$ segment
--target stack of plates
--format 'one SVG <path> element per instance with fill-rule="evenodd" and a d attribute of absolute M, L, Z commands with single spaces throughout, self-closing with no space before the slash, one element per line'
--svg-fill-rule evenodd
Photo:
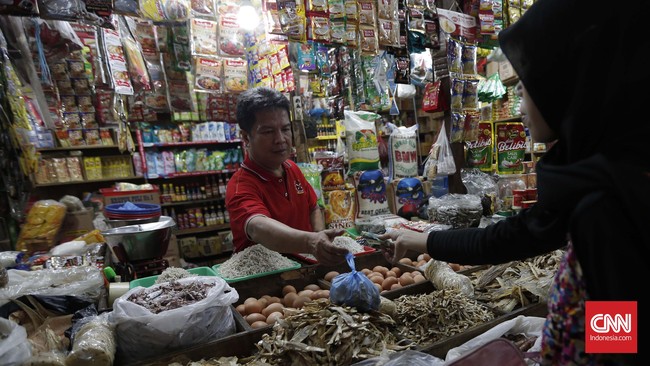
<path fill-rule="evenodd" d="M 104 214 L 107 219 L 112 220 L 126 220 L 149 219 L 158 219 L 161 215 L 161 206 L 156 204 L 136 203 L 132 203 L 128 202 L 126 203 L 110 204 L 105 207 Z"/>

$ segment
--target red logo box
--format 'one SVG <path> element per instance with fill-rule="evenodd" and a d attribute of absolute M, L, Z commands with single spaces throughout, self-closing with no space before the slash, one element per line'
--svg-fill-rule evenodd
<path fill-rule="evenodd" d="M 637 301 L 586 301 L 585 318 L 585 349 L 586 353 L 637 353 Z"/>

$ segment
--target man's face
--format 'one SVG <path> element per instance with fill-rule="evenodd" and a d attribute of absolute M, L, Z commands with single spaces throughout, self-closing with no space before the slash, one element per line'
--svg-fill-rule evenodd
<path fill-rule="evenodd" d="M 249 134 L 242 130 L 242 137 L 248 148 L 248 152 L 251 158 L 258 164 L 267 169 L 272 170 L 279 169 L 283 162 L 289 158 L 292 150 L 292 135 L 290 119 L 286 110 L 279 108 L 275 108 L 257 112 L 255 122 Z"/>

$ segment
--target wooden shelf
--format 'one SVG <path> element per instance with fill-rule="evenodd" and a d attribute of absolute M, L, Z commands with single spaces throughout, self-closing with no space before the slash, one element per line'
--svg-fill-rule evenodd
<path fill-rule="evenodd" d="M 328 136 L 318 136 L 314 138 L 317 140 L 335 140 L 340 136 L 334 135 L 330 135 Z"/>
<path fill-rule="evenodd" d="M 170 207 L 187 205 L 200 204 L 213 202 L 218 201 L 222 201 L 226 198 L 222 197 L 216 197 L 212 198 L 199 200 L 190 200 L 177 202 L 163 203 L 162 202 L 161 207 Z"/>
<path fill-rule="evenodd" d="M 117 149 L 118 145 L 84 145 L 80 146 L 61 147 L 49 148 L 39 148 L 35 151 L 42 152 L 56 152 L 63 151 L 84 150 L 88 150 L 111 149 Z"/>
<path fill-rule="evenodd" d="M 235 140 L 227 141 L 190 141 L 186 142 L 164 143 L 143 143 L 143 147 L 147 148 L 152 147 L 177 147 L 182 146 L 205 145 L 211 145 L 228 144 L 239 143 L 242 141 L 239 139 Z"/>
<path fill-rule="evenodd" d="M 219 231 L 230 229 L 230 225 L 228 222 L 224 224 L 207 226 L 187 229 L 178 229 L 174 231 L 175 236 L 189 235 L 203 233 Z"/>
<path fill-rule="evenodd" d="M 145 178 L 142 176 L 133 176 L 131 177 L 116 177 L 99 179 L 79 181 L 65 182 L 59 182 L 38 184 L 34 184 L 34 188 L 47 187 L 58 186 L 75 185 L 88 184 L 106 182 L 113 182 L 127 180 L 139 180 Z"/>
<path fill-rule="evenodd" d="M 225 173 L 233 173 L 237 170 L 225 169 L 223 170 L 199 171 L 195 172 L 177 173 L 173 173 L 166 175 L 152 175 L 148 176 L 148 179 L 168 179 L 186 177 L 204 176 Z"/>

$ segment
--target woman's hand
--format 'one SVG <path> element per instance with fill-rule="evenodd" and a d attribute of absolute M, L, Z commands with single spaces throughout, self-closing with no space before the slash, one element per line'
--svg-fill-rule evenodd
<path fill-rule="evenodd" d="M 335 265 L 345 261 L 345 256 L 348 252 L 347 248 L 340 247 L 333 244 L 333 239 L 341 235 L 346 231 L 341 229 L 327 229 L 325 230 L 313 233 L 313 235 L 310 239 L 308 245 L 310 249 L 310 253 L 314 255 L 320 264 L 327 265 Z"/>
<path fill-rule="evenodd" d="M 394 264 L 404 257 L 409 250 L 418 252 L 419 253 L 426 253 L 427 249 L 427 243 L 428 233 L 421 233 L 410 230 L 393 230 L 378 236 L 381 240 L 390 240 L 386 246 L 382 247 L 385 257 L 389 262 Z"/>

